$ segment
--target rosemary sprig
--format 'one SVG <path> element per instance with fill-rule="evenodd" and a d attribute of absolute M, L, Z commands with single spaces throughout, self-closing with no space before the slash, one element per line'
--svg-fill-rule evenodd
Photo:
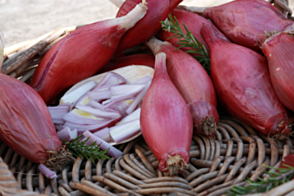
<path fill-rule="evenodd" d="M 85 140 L 82 141 L 82 135 L 79 136 L 73 140 L 68 142 L 63 140 L 63 142 L 67 147 L 70 152 L 77 157 L 81 157 L 81 158 L 85 157 L 87 160 L 91 158 L 94 163 L 94 159 L 99 159 L 97 160 L 104 159 L 110 159 L 106 154 L 109 149 L 108 149 L 105 151 L 104 151 L 100 149 L 100 144 L 96 146 L 96 142 L 93 142 L 93 143 L 89 145 L 85 145 L 86 142 L 88 141 L 89 137 Z"/>
<path fill-rule="evenodd" d="M 252 193 L 261 193 L 266 192 L 282 184 L 291 180 L 294 174 L 294 168 L 290 166 L 284 164 L 285 167 L 288 167 L 286 168 L 276 168 L 265 165 L 262 165 L 265 167 L 271 169 L 275 170 L 274 171 L 266 172 L 265 173 L 269 175 L 268 179 L 267 180 L 261 179 L 263 178 L 258 178 L 258 181 L 252 181 L 248 177 L 246 181 L 249 185 L 244 187 L 240 186 L 233 186 L 229 191 L 228 195 L 231 196 L 244 195 Z M 280 170 L 277 173 L 276 170 Z"/>
<path fill-rule="evenodd" d="M 188 51 L 185 52 L 189 53 L 193 53 L 201 56 L 193 55 L 198 61 L 204 67 L 208 74 L 210 74 L 210 60 L 209 56 L 205 47 L 188 29 L 184 23 L 183 25 L 187 33 L 185 34 L 175 16 L 174 17 L 170 14 L 168 18 L 164 21 L 161 22 L 162 26 L 162 29 L 170 32 L 175 34 L 167 39 L 173 38 L 177 38 L 178 39 L 178 43 L 180 46 L 176 49 L 180 49 L 181 47 L 185 47 L 192 48 Z"/>

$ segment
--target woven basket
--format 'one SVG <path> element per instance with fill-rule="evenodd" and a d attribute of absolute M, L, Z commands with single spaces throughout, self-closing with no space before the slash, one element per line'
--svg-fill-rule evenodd
<path fill-rule="evenodd" d="M 221 115 L 215 140 L 205 136 L 194 136 L 190 152 L 190 160 L 188 168 L 177 176 L 170 177 L 157 170 L 158 162 L 144 141 L 142 137 L 127 143 L 117 146 L 125 154 L 118 159 L 102 160 L 84 160 L 77 158 L 74 164 L 57 173 L 59 178 L 51 180 L 46 179 L 37 169 L 37 165 L 27 160 L 14 152 L 2 142 L 0 142 L 0 182 L 0 190 L 3 195 L 37 195 L 41 194 L 50 195 L 78 196 L 83 195 L 181 195 L 224 195 L 233 185 L 246 186 L 244 179 L 248 177 L 255 182 L 259 178 L 268 178 L 265 172 L 269 170 L 261 164 L 278 167 L 283 157 L 294 152 L 292 137 L 282 141 L 275 141 L 256 132 L 249 126 L 235 119 Z M 76 26 L 51 32 L 35 40 L 21 43 L 5 49 L 6 59 L 3 65 L 2 72 L 28 83 L 36 67 L 44 55 L 54 44 L 65 36 L 80 26 Z M 294 182 L 290 181 L 263 195 L 278 195 L 294 195 Z M 127 51 L 132 52 L 146 49 L 143 45 Z M 280 7 L 283 12 L 288 10 L 275 2 L 271 2 Z"/>

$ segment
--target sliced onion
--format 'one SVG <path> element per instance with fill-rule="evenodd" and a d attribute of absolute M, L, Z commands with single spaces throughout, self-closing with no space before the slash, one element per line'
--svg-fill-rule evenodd
<path fill-rule="evenodd" d="M 88 97 L 87 93 L 84 95 L 75 102 L 74 107 L 76 107 L 76 105 L 88 105 L 90 101 Z"/>
<path fill-rule="evenodd" d="M 122 156 L 123 152 L 122 152 L 105 141 L 89 132 L 90 131 L 85 131 L 83 134 L 85 138 L 89 137 L 88 141 L 84 144 L 88 145 L 93 144 L 91 143 L 96 142 L 96 145 L 99 145 L 100 143 L 100 147 L 102 150 L 106 150 L 109 149 L 107 153 L 107 154 L 116 159 Z"/>
<path fill-rule="evenodd" d="M 83 124 L 92 125 L 101 123 L 111 120 L 109 119 L 103 118 L 95 116 L 89 113 L 76 109 L 73 110 L 65 115 L 64 115 L 63 119 L 68 122 L 70 122 L 78 124 Z"/>
<path fill-rule="evenodd" d="M 140 119 L 136 119 L 131 121 L 119 124 L 110 128 L 110 134 L 113 140 L 117 143 L 118 143 L 124 140 L 129 138 L 140 131 L 141 127 L 140 126 Z"/>
<path fill-rule="evenodd" d="M 69 110 L 71 106 L 69 103 L 65 103 L 57 106 L 49 106 L 47 107 L 51 116 L 51 117 L 53 121 L 53 123 L 58 124 L 62 124 L 64 123 L 63 116 L 68 113 Z"/>
<path fill-rule="evenodd" d="M 93 107 L 94 108 L 98 109 L 103 110 L 105 109 L 103 105 L 96 101 L 92 100 L 90 100 L 89 105 Z"/>
<path fill-rule="evenodd" d="M 65 140 L 66 141 L 70 141 L 76 138 L 78 135 L 77 129 L 72 130 L 68 127 L 65 127 L 65 128 L 58 132 L 57 133 L 58 136 L 61 141 Z"/>
<path fill-rule="evenodd" d="M 117 123 L 115 124 L 117 125 L 131 121 L 138 119 L 140 119 L 141 108 L 136 109 L 134 112 L 133 112 L 122 119 Z"/>
<path fill-rule="evenodd" d="M 110 131 L 111 130 L 107 127 L 105 128 L 100 130 L 93 133 L 94 135 L 104 140 L 105 141 L 110 142 L 112 139 L 109 133 Z"/>
<path fill-rule="evenodd" d="M 134 84 L 146 84 L 153 79 L 149 76 L 146 76 L 142 78 L 135 82 Z"/>
<path fill-rule="evenodd" d="M 98 117 L 108 118 L 117 119 L 115 118 L 120 118 L 121 116 L 121 114 L 117 112 L 109 112 L 105 111 L 90 107 L 81 105 L 77 105 L 77 107 L 78 109 L 89 113 L 94 115 Z"/>
<path fill-rule="evenodd" d="M 92 91 L 87 93 L 88 96 L 90 100 L 99 101 L 97 102 L 107 99 L 109 99 L 111 96 L 112 95 L 110 90 L 107 90 L 103 91 Z"/>
<path fill-rule="evenodd" d="M 45 176 L 49 179 L 53 179 L 58 177 L 55 172 L 54 172 L 41 163 L 42 164 L 39 164 L 38 168 L 44 176 Z"/>
<path fill-rule="evenodd" d="M 102 86 L 109 85 L 125 84 L 127 83 L 126 79 L 121 76 L 120 75 L 113 72 L 108 72 L 103 78 L 97 85 L 94 89 L 94 90 Z"/>
<path fill-rule="evenodd" d="M 73 105 L 77 100 L 90 90 L 94 88 L 96 85 L 97 84 L 93 81 L 90 81 L 82 85 L 76 89 L 65 95 L 61 98 L 60 103 L 69 103 Z"/>
<path fill-rule="evenodd" d="M 126 110 L 127 115 L 128 114 L 132 113 L 142 100 L 146 93 L 151 83 L 151 80 L 148 82 L 147 83 L 143 90 L 138 94 L 134 100 Z"/>
<path fill-rule="evenodd" d="M 112 102 L 104 106 L 105 110 L 107 110 L 107 112 L 110 108 L 111 109 L 120 113 L 123 117 L 127 115 L 126 110 L 130 105 L 133 102 L 134 98 L 131 99 L 129 99 L 120 101 Z"/>
<path fill-rule="evenodd" d="M 133 94 L 131 93 L 135 94 L 140 92 L 145 86 L 144 84 L 127 84 L 125 85 L 118 85 L 110 87 L 112 97 L 113 96 L 114 96 L 126 94 Z"/>
<path fill-rule="evenodd" d="M 118 122 L 120 118 L 116 118 L 118 119 L 113 119 L 103 122 L 90 125 L 77 124 L 72 122 L 68 122 L 68 121 L 62 126 L 66 127 L 66 126 L 70 128 L 71 129 L 77 129 L 78 133 L 79 134 L 83 132 L 88 130 L 92 132 L 93 132 L 97 131 L 106 127 L 112 126 L 117 122 Z"/>

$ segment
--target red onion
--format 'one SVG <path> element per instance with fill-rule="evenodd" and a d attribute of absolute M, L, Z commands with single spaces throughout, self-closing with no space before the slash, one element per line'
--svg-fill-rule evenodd
<path fill-rule="evenodd" d="M 189 30 L 197 39 L 199 41 L 203 44 L 207 50 L 208 55 L 209 53 L 209 49 L 201 33 L 202 24 L 212 24 L 210 21 L 203 17 L 197 14 L 192 13 L 187 11 L 178 9 L 174 9 L 171 16 L 176 17 L 176 18 L 180 25 L 184 33 L 186 33 L 186 31 L 183 25 L 184 24 Z M 155 36 L 164 41 L 167 41 L 171 43 L 175 46 L 177 47 L 181 46 L 178 43 L 179 39 L 175 38 L 170 38 L 170 37 L 175 35 L 176 34 L 163 30 L 162 30 Z M 187 47 L 181 47 L 181 50 L 186 51 L 188 51 L 192 49 L 188 47 Z M 194 53 L 191 55 L 198 55 L 199 57 L 199 54 L 194 54 Z"/>
<path fill-rule="evenodd" d="M 63 93 L 67 89 L 78 82 L 95 74 L 108 62 L 114 53 L 118 45 L 121 38 L 127 30 L 131 28 L 145 15 L 147 8 L 144 4 L 140 3 L 126 15 L 123 17 L 105 20 L 84 26 L 74 31 L 62 39 L 51 48 L 42 59 L 32 78 L 31 85 L 42 97 L 46 103 L 51 103 Z"/>
<path fill-rule="evenodd" d="M 155 54 L 162 52 L 166 53 L 167 57 L 167 71 L 172 82 L 177 88 L 187 103 L 192 115 L 195 128 L 196 128 L 195 132 L 207 135 L 211 135 L 215 133 L 219 117 L 218 113 L 216 109 L 217 104 L 215 91 L 211 80 L 207 73 L 198 61 L 188 54 L 180 50 L 176 50 L 176 47 L 167 42 L 162 42 L 156 38 L 152 38 L 146 43 L 151 49 Z"/>
<path fill-rule="evenodd" d="M 0 115 L 0 138 L 4 143 L 18 154 L 31 161 L 39 164 L 41 163 L 52 169 L 63 169 L 64 165 L 62 163 L 56 162 L 52 164 L 49 159 L 49 155 L 55 156 L 61 159 L 65 159 L 65 165 L 71 160 L 64 153 L 60 153 L 60 150 L 65 150 L 61 143 L 56 132 L 51 116 L 46 105 L 38 93 L 28 85 L 14 78 L 0 73 L 0 81 L 1 79 L 0 88 L 0 106 L 1 110 Z"/>
<path fill-rule="evenodd" d="M 218 6 L 206 8 L 203 13 L 204 17 L 211 19 L 220 30 L 232 41 L 236 43 L 250 48 L 261 52 L 258 42 L 262 41 L 266 38 L 265 31 L 282 31 L 287 27 L 291 28 L 293 21 L 289 20 L 276 8 L 272 5 L 266 1 L 262 0 L 237 0 L 239 1 L 234 1 Z"/>
<path fill-rule="evenodd" d="M 231 43 L 214 27 L 209 25 L 205 25 L 202 30 L 202 34 L 209 46 L 211 51 L 211 75 L 217 94 L 219 100 L 231 115 L 248 124 L 265 135 L 270 135 L 279 134 L 280 136 L 289 135 L 291 131 L 287 124 L 289 121 L 289 117 L 285 108 L 278 99 L 273 89 L 268 70 L 266 58 L 258 53 L 245 47 Z"/>
<path fill-rule="evenodd" d="M 262 50 L 268 61 L 269 70 L 272 83 L 277 96 L 282 103 L 290 110 L 294 111 L 294 85 L 292 76 L 294 72 L 294 58 L 293 54 L 294 48 L 294 38 L 286 33 L 278 33 L 270 38 L 264 42 L 262 46 Z"/>
<path fill-rule="evenodd" d="M 166 57 L 165 53 L 157 53 L 155 60 L 155 73 L 151 84 L 143 100 L 140 117 L 141 129 L 144 138 L 147 144 L 159 162 L 159 170 L 166 172 L 170 175 L 174 175 L 186 168 L 189 161 L 189 153 L 192 139 L 193 127 L 192 117 L 186 102 L 171 81 L 167 73 L 166 66 Z"/>
<path fill-rule="evenodd" d="M 123 36 L 119 44 L 117 51 L 119 52 L 123 50 L 137 45 L 149 39 L 159 31 L 161 27 L 160 21 L 164 21 L 168 16 L 168 14 L 183 0 L 146 0 L 148 8 L 149 8 L 145 16 L 132 28 Z M 126 0 L 120 8 L 117 14 L 117 18 L 125 15 L 139 3 L 143 0 Z"/>

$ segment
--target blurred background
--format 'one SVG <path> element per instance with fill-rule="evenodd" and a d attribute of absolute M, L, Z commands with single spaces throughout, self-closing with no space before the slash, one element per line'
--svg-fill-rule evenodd
<path fill-rule="evenodd" d="M 119 9 L 108 0 L 29 0 L 0 0 L 0 31 L 4 32 L 5 47 L 21 42 L 36 38 L 51 31 L 56 30 L 59 28 L 80 25 L 111 18 L 114 18 L 118 10 Z M 219 5 L 223 3 L 231 1 L 232 0 L 183 0 L 182 5 L 205 7 L 210 6 Z M 293 9 L 294 0 L 290 0 L 290 7 Z"/>

